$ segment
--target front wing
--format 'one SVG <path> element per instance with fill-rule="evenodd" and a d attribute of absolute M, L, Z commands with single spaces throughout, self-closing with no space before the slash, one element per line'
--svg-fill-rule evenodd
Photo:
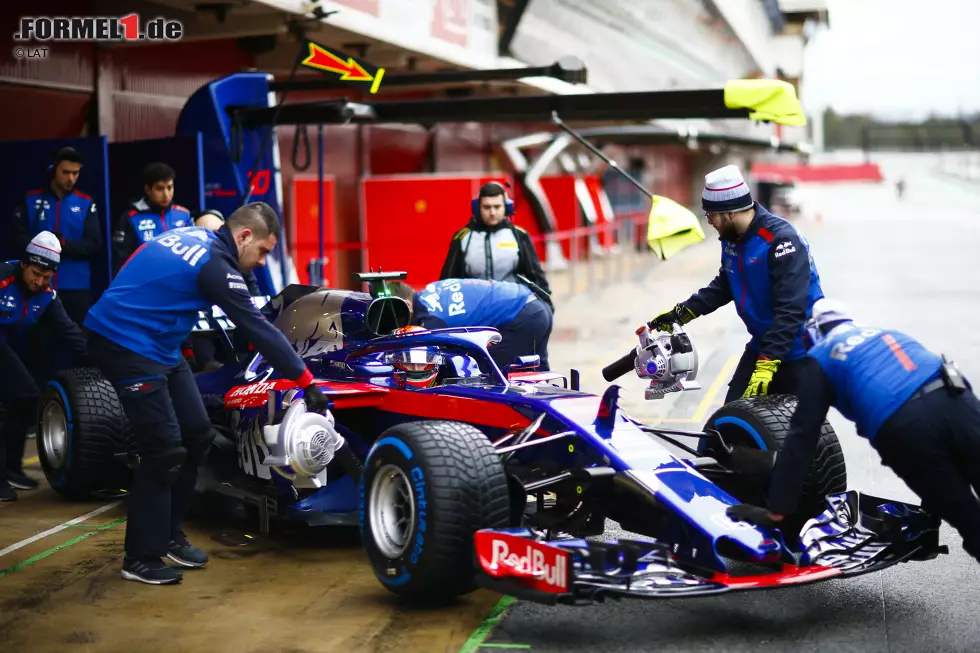
<path fill-rule="evenodd" d="M 855 576 L 883 569 L 900 562 L 931 559 L 949 550 L 938 544 L 940 520 L 911 505 L 850 491 L 828 496 L 826 511 L 805 524 L 799 538 L 799 551 L 787 555 L 797 563 L 775 562 L 761 568 L 758 563 L 748 563 L 755 570 L 745 576 L 695 568 L 677 557 L 669 544 L 646 539 L 597 542 L 583 539 L 547 540 L 542 532 L 525 529 L 485 529 L 475 533 L 476 582 L 483 587 L 523 599 L 548 604 L 580 604 L 612 598 L 662 598 L 697 597 L 741 590 L 776 588 Z"/>

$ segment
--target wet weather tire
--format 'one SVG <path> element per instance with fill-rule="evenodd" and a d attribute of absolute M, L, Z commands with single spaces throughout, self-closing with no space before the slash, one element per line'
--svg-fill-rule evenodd
<path fill-rule="evenodd" d="M 707 421 L 706 428 L 712 428 L 719 431 L 727 443 L 754 447 L 764 450 L 780 450 L 789 432 L 790 424 L 797 402 L 796 397 L 789 395 L 772 395 L 734 400 L 716 411 Z M 846 491 L 847 481 L 845 458 L 836 434 L 829 422 L 824 421 L 815 452 L 814 460 L 808 473 L 799 502 L 798 517 L 805 519 L 821 513 L 826 508 L 826 495 Z M 740 500 L 761 505 L 764 496 L 741 496 L 736 482 L 730 492 Z M 704 455 L 713 456 L 712 444 L 709 440 Z M 725 488 L 726 483 L 718 482 Z"/>
<path fill-rule="evenodd" d="M 131 470 L 114 458 L 115 454 L 127 451 L 129 425 L 113 386 L 95 368 L 74 368 L 57 372 L 46 386 L 39 407 L 39 420 L 36 439 L 39 459 L 48 482 L 57 493 L 69 499 L 84 500 L 99 491 L 117 492 L 128 488 L 131 481 Z"/>
<path fill-rule="evenodd" d="M 508 526 L 510 510 L 508 482 L 499 456 L 483 433 L 471 425 L 445 421 L 420 421 L 396 426 L 384 432 L 368 454 L 360 488 L 360 512 L 362 540 L 375 575 L 388 590 L 399 595 L 432 602 L 444 602 L 475 589 L 473 535 L 481 528 L 503 528 Z"/>

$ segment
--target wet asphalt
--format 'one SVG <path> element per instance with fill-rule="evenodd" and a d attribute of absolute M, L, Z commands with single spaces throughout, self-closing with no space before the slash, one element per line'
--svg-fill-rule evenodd
<path fill-rule="evenodd" d="M 940 542 L 949 546 L 950 554 L 931 561 L 905 564 L 849 580 L 834 580 L 807 586 L 694 599 L 612 602 L 584 607 L 550 607 L 516 601 L 485 642 L 484 653 L 509 648 L 539 652 L 743 651 L 968 652 L 980 651 L 980 565 L 963 552 L 958 535 L 945 523 Z M 867 323 L 901 329 L 954 358 L 969 378 L 980 380 L 980 199 L 980 186 L 944 178 L 932 170 L 938 159 L 930 155 L 876 157 L 887 179 L 884 184 L 846 184 L 803 189 L 808 214 L 797 223 L 811 243 L 826 295 L 845 301 L 858 318 Z M 879 457 L 835 410 L 829 416 L 846 452 L 849 488 L 916 504 L 919 499 L 889 470 L 881 466 Z M 706 387 L 732 355 L 740 353 L 746 339 L 730 306 L 702 319 L 721 332 L 699 375 Z M 701 398 L 693 394 L 672 401 L 668 416 L 683 419 L 693 414 Z M 900 176 L 907 178 L 908 192 L 902 201 L 897 200 L 892 182 Z M 650 302 L 657 307 L 663 297 Z"/>

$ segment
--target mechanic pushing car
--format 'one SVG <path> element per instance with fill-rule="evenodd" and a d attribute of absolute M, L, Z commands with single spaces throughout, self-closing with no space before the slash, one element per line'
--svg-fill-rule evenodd
<path fill-rule="evenodd" d="M 176 173 L 169 165 L 161 162 L 147 164 L 143 172 L 143 196 L 132 203 L 125 213 L 119 218 L 113 236 L 116 270 L 123 265 L 128 258 L 140 245 L 165 232 L 193 224 L 189 210 L 173 202 Z"/>
<path fill-rule="evenodd" d="M 980 501 L 974 492 L 980 493 L 980 402 L 956 367 L 903 332 L 856 324 L 840 304 L 823 298 L 813 306 L 813 316 L 807 323 L 805 343 L 809 348 L 799 386 L 799 399 L 783 448 L 776 456 L 767 497 L 768 509 L 745 504 L 730 507 L 726 512 L 732 518 L 777 528 L 784 517 L 795 511 L 826 415 L 832 406 L 857 425 L 857 434 L 867 439 L 883 460 L 922 500 L 922 507 L 953 525 L 963 537 L 964 550 L 980 561 Z"/>
<path fill-rule="evenodd" d="M 18 498 L 13 489 L 27 490 L 37 488 L 39 483 L 24 473 L 22 465 L 27 430 L 36 418 L 38 401 L 41 395 L 38 385 L 25 360 L 30 358 L 27 349 L 28 332 L 42 327 L 67 343 L 77 359 L 86 355 L 86 342 L 78 325 L 69 318 L 56 293 L 49 285 L 59 266 L 62 248 L 58 238 L 50 232 L 44 231 L 35 236 L 28 244 L 22 260 L 0 263 L 0 371 L 0 403 L 6 407 L 7 414 L 0 431 L 3 441 L 0 447 L 0 501 L 13 501 Z"/>
<path fill-rule="evenodd" d="M 193 374 L 181 356 L 180 345 L 187 339 L 200 312 L 217 303 L 281 374 L 303 388 L 308 410 L 321 413 L 328 405 L 306 366 L 282 334 L 254 307 L 242 274 L 264 264 L 267 255 L 276 246 L 280 225 L 273 208 L 259 201 L 237 209 L 217 232 L 194 226 L 163 234 L 137 249 L 90 312 L 84 325 L 92 331 L 88 347 L 105 377 L 114 385 L 134 435 L 136 454 L 129 457 L 135 473 L 129 493 L 129 505 L 122 578 L 158 585 L 182 581 L 182 572 L 162 561 L 165 556 L 182 567 L 199 568 L 208 562 L 207 554 L 190 543 L 180 527 L 194 492 L 198 471 L 215 437 Z"/>
<path fill-rule="evenodd" d="M 721 268 L 714 280 L 686 300 L 649 321 L 650 328 L 670 333 L 674 322 L 684 324 L 735 301 L 737 311 L 752 337 L 745 350 L 730 381 L 725 404 L 737 398 L 774 393 L 796 394 L 806 352 L 802 342 L 804 327 L 814 302 L 823 296 L 819 277 L 807 242 L 791 223 L 771 213 L 754 200 L 738 168 L 731 165 L 706 174 L 702 200 L 702 206 L 710 223 L 717 231 L 722 242 Z"/>
<path fill-rule="evenodd" d="M 553 317 L 550 308 L 537 295 L 524 285 L 512 282 L 474 279 L 445 279 L 430 284 L 418 294 L 406 283 L 398 281 L 387 283 L 391 293 L 406 300 L 411 307 L 413 324 L 427 328 L 440 328 L 470 326 L 492 327 L 500 332 L 502 340 L 488 350 L 496 364 L 502 369 L 513 364 L 518 356 L 537 354 L 540 358 L 539 371 L 550 371 L 547 348 L 553 324 Z"/>
<path fill-rule="evenodd" d="M 471 205 L 472 216 L 468 225 L 455 233 L 451 240 L 449 250 L 440 275 L 440 279 L 474 278 L 526 283 L 554 311 L 550 289 L 535 248 L 527 231 L 516 225 L 509 219 L 514 213 L 514 203 L 506 194 L 505 186 L 493 180 L 483 185 Z"/>
<path fill-rule="evenodd" d="M 24 251 L 31 239 L 44 230 L 55 234 L 61 246 L 61 262 L 56 276 L 50 283 L 59 292 L 59 297 L 69 317 L 78 324 L 82 323 L 91 303 L 91 263 L 101 255 L 103 234 L 95 200 L 75 189 L 84 163 L 84 157 L 72 147 L 65 147 L 55 152 L 47 170 L 45 187 L 27 192 L 24 201 L 16 208 L 10 223 L 10 243 L 16 253 Z"/>

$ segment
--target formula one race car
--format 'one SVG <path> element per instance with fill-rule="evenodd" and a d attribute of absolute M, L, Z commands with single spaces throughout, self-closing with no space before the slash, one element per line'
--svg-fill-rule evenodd
<path fill-rule="evenodd" d="M 387 294 L 385 279 L 404 278 L 405 273 L 361 274 L 371 293 L 292 285 L 261 308 L 309 364 L 330 404 L 325 414 L 308 413 L 301 391 L 234 336 L 233 324 L 205 320 L 241 361 L 196 376 L 217 436 L 198 489 L 232 495 L 257 506 L 265 530 L 270 515 L 321 525 L 360 525 L 364 549 L 378 580 L 391 592 L 416 599 L 447 600 L 481 586 L 544 603 L 574 603 L 612 596 L 651 597 L 686 596 L 803 583 L 874 571 L 902 561 L 938 556 L 938 520 L 914 506 L 847 491 L 843 456 L 832 428 L 826 424 L 796 520 L 779 531 L 730 520 L 724 510 L 740 501 L 761 502 L 773 458 L 786 432 L 795 400 L 782 396 L 738 400 L 718 409 L 701 432 L 674 431 L 645 425 L 620 411 L 616 384 L 599 397 L 579 390 L 579 374 L 536 373 L 537 356 L 522 357 L 501 371 L 487 351 L 502 337 L 491 328 L 411 329 L 407 302 Z M 47 386 L 40 413 L 39 455 L 50 485 L 69 498 L 127 485 L 129 471 L 123 464 L 131 437 L 113 388 L 92 369 L 74 369 L 62 373 Z M 697 388 L 697 350 L 678 324 L 672 334 L 656 336 L 641 328 L 638 347 L 605 371 L 608 380 L 631 371 L 648 380 L 647 399 Z M 637 536 L 630 540 L 600 541 L 609 519 Z M 696 439 L 696 447 L 680 443 L 684 437 Z"/>

